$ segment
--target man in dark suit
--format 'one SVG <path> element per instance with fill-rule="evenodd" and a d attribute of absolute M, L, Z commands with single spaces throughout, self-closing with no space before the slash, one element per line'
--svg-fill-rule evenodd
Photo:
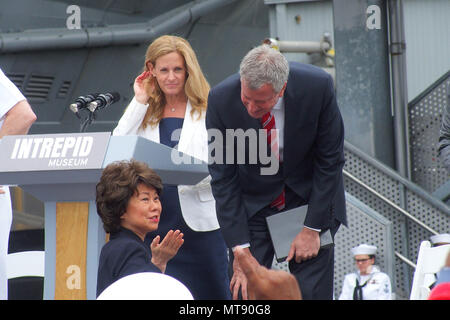
<path fill-rule="evenodd" d="M 343 123 L 335 98 L 332 78 L 325 72 L 314 66 L 297 63 L 288 63 L 282 54 L 266 45 L 262 45 L 250 51 L 241 62 L 239 74 L 232 75 L 213 88 L 210 92 L 206 117 L 206 124 L 210 137 L 210 157 L 209 171 L 212 177 L 211 185 L 216 204 L 218 219 L 228 248 L 242 247 L 246 254 L 253 255 L 262 265 L 271 268 L 274 252 L 265 218 L 281 211 L 308 204 L 308 210 L 303 228 L 293 241 L 288 258 L 290 271 L 297 279 L 304 299 L 333 299 L 334 247 L 320 249 L 319 232 L 330 229 L 333 237 L 341 223 L 346 224 L 346 214 L 342 170 L 344 163 L 343 145 L 344 139 Z M 246 277 L 231 253 L 230 269 L 233 273 L 231 285 L 235 299 L 241 287 L 242 298 L 246 299 Z M 264 162 L 264 152 L 271 152 L 271 163 Z M 244 133 L 245 141 L 236 142 Z M 222 139 L 218 139 L 217 132 L 222 133 Z M 262 131 L 267 133 L 267 137 L 258 133 Z M 280 162 L 274 166 L 273 160 Z M 273 167 L 279 170 L 271 172 Z"/>

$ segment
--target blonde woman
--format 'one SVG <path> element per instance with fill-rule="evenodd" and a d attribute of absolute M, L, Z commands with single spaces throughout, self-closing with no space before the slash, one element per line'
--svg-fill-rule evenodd
<path fill-rule="evenodd" d="M 146 52 L 144 69 L 134 82 L 134 97 L 113 132 L 114 135 L 138 135 L 148 139 L 177 149 L 194 157 L 208 161 L 208 139 L 205 123 L 205 118 L 209 85 L 202 72 L 194 52 L 189 43 L 183 38 L 165 35 L 158 38 L 151 43 Z M 227 268 L 228 261 L 225 243 L 220 232 L 215 210 L 215 204 L 208 178 L 194 186 L 173 186 L 165 185 L 161 200 L 163 211 L 158 231 L 149 233 L 146 238 L 146 243 L 150 244 L 154 237 L 165 234 L 170 230 L 180 229 L 184 236 L 184 243 L 178 253 L 167 267 L 166 274 L 173 276 L 182 282 L 189 288 L 195 299 L 229 299 L 230 295 Z"/>

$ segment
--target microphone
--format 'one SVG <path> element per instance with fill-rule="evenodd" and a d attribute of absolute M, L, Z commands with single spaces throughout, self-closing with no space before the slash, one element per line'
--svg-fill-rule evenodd
<path fill-rule="evenodd" d="M 80 109 L 87 107 L 87 103 L 88 104 L 96 99 L 99 94 L 97 93 L 93 93 L 85 96 L 81 96 L 76 99 L 74 103 L 70 104 L 69 109 L 77 115 Z"/>
<path fill-rule="evenodd" d="M 116 102 L 120 99 L 120 94 L 117 92 L 110 92 L 112 93 L 100 94 L 98 95 L 95 100 L 89 103 L 88 108 L 91 112 L 95 112 L 98 109 L 102 109 Z"/>

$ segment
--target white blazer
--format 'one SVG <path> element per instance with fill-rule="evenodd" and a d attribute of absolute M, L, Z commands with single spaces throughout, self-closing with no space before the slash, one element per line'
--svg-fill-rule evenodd
<path fill-rule="evenodd" d="M 178 192 L 182 214 L 187 225 L 194 231 L 211 231 L 219 228 L 215 208 L 215 203 L 210 184 L 211 177 L 208 176 L 196 185 L 192 186 L 184 185 L 178 185 Z M 190 113 L 192 109 L 191 103 L 188 100 L 186 108 L 185 116 L 179 139 L 178 150 L 182 152 L 206 162 L 208 161 L 208 137 L 205 122 L 205 112 L 199 120 L 196 113 L 193 120 Z M 159 128 L 159 124 L 155 127 L 147 126 L 144 131 L 140 127 L 148 107 L 148 104 L 142 105 L 133 98 L 119 122 L 117 126 L 113 131 L 113 135 L 119 136 L 126 135 L 137 135 L 146 138 L 155 142 L 160 143 Z"/>

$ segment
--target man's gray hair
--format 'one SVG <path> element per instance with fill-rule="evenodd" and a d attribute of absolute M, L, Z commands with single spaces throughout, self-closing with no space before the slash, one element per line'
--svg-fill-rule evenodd
<path fill-rule="evenodd" d="M 265 44 L 257 47 L 248 52 L 241 62 L 239 71 L 241 80 L 244 80 L 246 85 L 253 90 L 258 89 L 265 84 L 271 84 L 276 93 L 280 92 L 283 86 L 287 81 L 289 73 L 289 64 L 285 57 L 278 51 Z"/>

